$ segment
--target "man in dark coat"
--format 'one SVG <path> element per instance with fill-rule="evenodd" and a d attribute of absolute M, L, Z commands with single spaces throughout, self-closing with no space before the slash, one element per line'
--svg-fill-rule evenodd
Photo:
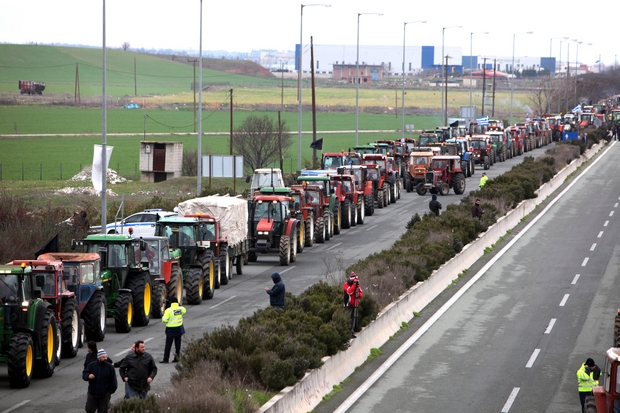
<path fill-rule="evenodd" d="M 145 345 L 143 341 L 139 340 L 134 344 L 135 348 L 123 359 L 119 368 L 119 373 L 123 381 L 127 383 L 126 390 L 126 398 L 138 397 L 142 399 L 146 398 L 147 394 L 150 389 L 150 384 L 157 374 L 158 369 L 152 356 L 145 351 Z"/>
<path fill-rule="evenodd" d="M 98 355 L 97 357 L 98 352 L 97 343 L 94 341 L 88 341 L 87 344 L 87 353 L 85 357 L 84 366 L 83 372 L 84 371 L 85 371 L 90 363 L 98 360 Z M 113 364 L 113 362 L 111 358 L 107 357 L 106 358 L 106 362 Z"/>
<path fill-rule="evenodd" d="M 274 284 L 272 288 L 265 287 L 265 291 L 270 295 L 270 305 L 274 308 L 283 309 L 285 304 L 285 286 L 283 282 L 279 273 L 276 272 L 271 275 Z"/>
<path fill-rule="evenodd" d="M 432 199 L 429 204 L 429 208 L 431 212 L 433 212 L 437 217 L 440 213 L 441 208 L 442 210 L 442 206 L 441 204 L 437 199 L 437 195 L 433 193 L 432 198 Z"/>
<path fill-rule="evenodd" d="M 481 219 L 484 212 L 481 208 L 480 205 L 480 199 L 476 199 L 475 204 L 473 204 L 472 209 L 472 218 Z"/>
<path fill-rule="evenodd" d="M 89 382 L 88 388 L 87 399 L 85 409 L 87 413 L 107 413 L 111 395 L 117 390 L 117 381 L 113 365 L 107 361 L 107 354 L 104 349 L 99 349 L 97 355 L 97 360 L 90 363 L 82 374 L 84 380 Z"/>

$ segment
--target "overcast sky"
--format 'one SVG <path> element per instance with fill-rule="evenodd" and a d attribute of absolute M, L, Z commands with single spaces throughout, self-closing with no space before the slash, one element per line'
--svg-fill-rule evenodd
<path fill-rule="evenodd" d="M 567 54 L 572 64 L 577 57 L 580 63 L 593 64 L 601 57 L 603 64 L 613 65 L 620 53 L 614 34 L 620 10 L 620 2 L 613 1 L 598 3 L 521 0 L 496 2 L 475 0 L 409 1 L 332 0 L 326 2 L 330 7 L 307 4 L 303 9 L 303 43 L 308 44 L 312 35 L 315 44 L 356 45 L 358 13 L 380 13 L 384 15 L 363 14 L 359 18 L 360 45 L 380 45 L 403 46 L 403 22 L 426 20 L 425 24 L 413 23 L 406 25 L 406 44 L 410 46 L 430 45 L 441 48 L 443 31 L 445 47 L 462 47 L 462 55 L 469 55 L 471 35 L 473 31 L 473 54 L 493 58 L 512 57 L 514 37 L 515 56 L 549 56 L 552 45 L 552 55 L 558 60 L 562 41 L 562 60 L 566 62 Z M 203 0 L 203 50 L 222 50 L 242 52 L 263 49 L 293 50 L 300 39 L 301 3 L 293 0 Z M 199 50 L 200 0 L 106 0 L 106 34 L 108 47 L 119 48 L 125 41 L 135 48 Z M 26 44 L 30 42 L 79 44 L 95 46 L 102 46 L 102 20 L 103 0 L 0 0 L 0 43 Z"/>

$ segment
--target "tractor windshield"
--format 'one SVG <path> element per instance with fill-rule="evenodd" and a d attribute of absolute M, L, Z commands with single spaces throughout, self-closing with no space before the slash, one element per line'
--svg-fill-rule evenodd
<path fill-rule="evenodd" d="M 428 164 L 427 159 L 428 158 L 424 156 L 422 157 L 414 157 L 414 164 L 417 165 L 426 165 Z"/>
<path fill-rule="evenodd" d="M 200 226 L 200 239 L 204 241 L 215 241 L 215 224 L 213 223 L 206 223 Z"/>
<path fill-rule="evenodd" d="M 46 272 L 44 273 L 37 273 L 37 277 L 41 276 L 45 276 L 45 283 L 43 289 L 43 297 L 55 297 L 57 294 L 57 285 L 56 274 L 52 272 Z"/>
<path fill-rule="evenodd" d="M 474 149 L 484 149 L 486 148 L 486 144 L 484 141 L 480 140 L 473 140 L 471 141 L 470 142 L 470 146 Z"/>
<path fill-rule="evenodd" d="M 9 274 L 7 275 L 0 275 L 0 302 L 5 303 L 16 303 L 21 301 L 18 295 L 18 276 L 14 274 Z"/>
<path fill-rule="evenodd" d="M 281 204 L 276 201 L 260 201 L 256 203 L 254 218 L 255 222 L 259 221 L 264 218 L 271 219 L 275 221 L 282 221 L 282 211 Z"/>
<path fill-rule="evenodd" d="M 307 190 L 305 195 L 306 199 L 306 203 L 310 204 L 311 205 L 318 205 L 320 201 L 320 195 L 318 191 L 312 190 Z"/>
<path fill-rule="evenodd" d="M 434 159 L 432 162 L 432 169 L 445 169 L 447 165 L 447 164 L 446 160 L 442 160 Z"/>

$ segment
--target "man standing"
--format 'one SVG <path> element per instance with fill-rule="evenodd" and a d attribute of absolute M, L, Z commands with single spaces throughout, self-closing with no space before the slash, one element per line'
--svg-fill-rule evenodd
<path fill-rule="evenodd" d="M 117 381 L 113 365 L 107 361 L 107 354 L 104 349 L 99 349 L 97 355 L 97 361 L 91 362 L 83 372 L 82 376 L 84 380 L 89 382 L 85 411 L 88 413 L 107 413 L 111 395 L 117 390 Z"/>
<path fill-rule="evenodd" d="M 359 284 L 359 279 L 354 271 L 352 272 L 348 280 L 344 284 L 343 288 L 345 295 L 345 309 L 351 313 L 350 327 L 351 333 L 351 337 L 355 338 L 354 332 L 358 326 L 358 309 L 360 301 L 363 296 L 363 292 Z"/>
<path fill-rule="evenodd" d="M 272 288 L 266 287 L 265 286 L 265 290 L 270 297 L 270 305 L 274 308 L 279 309 L 283 309 L 285 304 L 285 286 L 278 272 L 274 272 L 271 276 L 274 284 Z"/>
<path fill-rule="evenodd" d="M 592 358 L 588 358 L 585 363 L 584 362 L 576 373 L 578 381 L 578 389 L 582 412 L 584 412 L 584 406 L 586 397 L 593 395 L 592 389 L 597 383 L 593 378 L 593 373 L 596 365 Z"/>
<path fill-rule="evenodd" d="M 152 356 L 145 351 L 145 343 L 141 340 L 135 342 L 133 352 L 131 352 L 123 359 L 119 368 L 119 373 L 123 381 L 127 383 L 126 390 L 126 398 L 138 397 L 142 399 L 146 398 L 147 394 L 150 389 L 150 385 L 157 373 L 158 369 Z"/>
<path fill-rule="evenodd" d="M 429 208 L 431 212 L 433 212 L 437 217 L 440 213 L 441 208 L 442 210 L 442 206 L 441 204 L 437 199 L 437 195 L 433 193 L 432 198 L 432 199 L 429 204 Z"/>
<path fill-rule="evenodd" d="M 170 300 L 171 306 L 165 310 L 162 320 L 166 325 L 166 340 L 163 360 L 161 360 L 161 363 L 169 363 L 169 357 L 173 341 L 175 345 L 175 355 L 173 359 L 174 363 L 178 362 L 178 358 L 180 354 L 181 344 L 181 339 L 185 332 L 183 324 L 183 316 L 186 312 L 185 308 L 179 305 L 176 297 L 172 297 Z"/>
<path fill-rule="evenodd" d="M 486 173 L 483 172 L 479 182 L 479 186 L 481 190 L 485 185 L 487 182 L 489 178 L 487 177 Z"/>
<path fill-rule="evenodd" d="M 475 218 L 481 220 L 484 212 L 481 208 L 480 203 L 480 199 L 476 199 L 475 203 L 472 206 L 472 218 Z"/>

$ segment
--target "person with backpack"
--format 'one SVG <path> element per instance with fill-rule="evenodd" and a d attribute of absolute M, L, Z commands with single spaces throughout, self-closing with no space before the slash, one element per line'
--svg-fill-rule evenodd
<path fill-rule="evenodd" d="M 344 284 L 343 288 L 344 292 L 344 303 L 345 309 L 351 313 L 350 329 L 352 338 L 356 337 L 354 333 L 359 324 L 358 313 L 358 309 L 360 301 L 363 296 L 363 292 L 361 287 L 359 284 L 359 279 L 354 271 L 352 272 L 348 280 Z"/>

